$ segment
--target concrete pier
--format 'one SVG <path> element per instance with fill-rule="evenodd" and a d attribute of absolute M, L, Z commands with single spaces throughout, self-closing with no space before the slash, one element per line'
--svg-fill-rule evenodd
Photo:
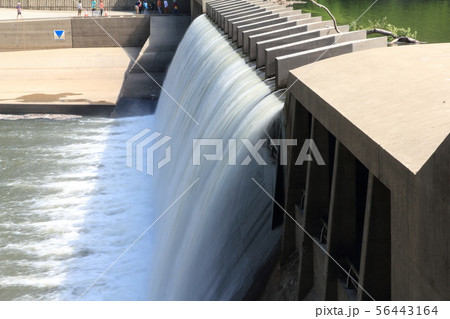
<path fill-rule="evenodd" d="M 284 226 L 283 257 L 297 249 L 300 255 L 298 299 L 312 300 L 446 300 L 450 297 L 447 260 L 450 255 L 449 247 L 439 244 L 450 240 L 446 227 L 450 211 L 449 193 L 450 189 L 450 118 L 445 106 L 449 98 L 446 70 L 450 67 L 450 44 L 425 45 L 375 49 L 347 54 L 315 63 L 313 68 L 305 66 L 290 71 L 285 110 L 285 138 L 304 138 L 300 127 L 311 126 L 312 137 L 326 161 L 326 166 L 319 166 L 309 161 L 307 176 L 294 166 L 295 156 L 291 156 L 291 164 L 287 167 L 286 208 L 293 213 L 295 209 L 304 228 L 312 237 L 297 233 L 287 222 Z M 302 198 L 303 188 L 306 184 L 306 196 Z"/>

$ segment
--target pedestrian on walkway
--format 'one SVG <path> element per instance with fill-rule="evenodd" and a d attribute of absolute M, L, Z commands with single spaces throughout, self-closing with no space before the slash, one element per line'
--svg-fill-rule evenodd
<path fill-rule="evenodd" d="M 99 4 L 100 8 L 100 16 L 104 15 L 103 14 L 104 7 L 103 0 L 100 0 L 100 6 Z"/>
<path fill-rule="evenodd" d="M 156 7 L 155 2 L 152 0 L 150 2 L 149 10 L 149 14 L 152 14 Z"/>
<path fill-rule="evenodd" d="M 173 4 L 174 8 L 174 14 L 177 14 L 178 12 L 178 6 L 176 1 L 175 0 Z"/>
<path fill-rule="evenodd" d="M 139 14 L 139 11 L 141 6 L 141 2 L 138 0 L 135 4 L 135 10 L 136 14 Z"/>
<path fill-rule="evenodd" d="M 159 14 L 162 14 L 161 10 L 161 6 L 162 6 L 161 0 L 158 0 L 157 3 L 157 7 Z"/>
<path fill-rule="evenodd" d="M 149 10 L 147 0 L 143 0 L 143 9 L 144 7 L 143 11 L 144 15 L 146 10 L 148 14 Z"/>
<path fill-rule="evenodd" d="M 91 6 L 92 12 L 92 17 L 94 14 L 94 12 L 96 8 L 96 1 L 94 0 L 92 0 Z"/>
<path fill-rule="evenodd" d="M 18 2 L 17 7 L 17 15 L 16 19 L 18 19 L 19 15 L 22 17 L 22 11 L 21 4 L 22 3 Z"/>
<path fill-rule="evenodd" d="M 164 14 L 168 14 L 168 1 L 166 0 L 164 0 Z"/>
<path fill-rule="evenodd" d="M 79 0 L 78 4 L 77 5 L 78 12 L 78 16 L 81 16 L 82 10 L 83 9 L 81 0 Z"/>

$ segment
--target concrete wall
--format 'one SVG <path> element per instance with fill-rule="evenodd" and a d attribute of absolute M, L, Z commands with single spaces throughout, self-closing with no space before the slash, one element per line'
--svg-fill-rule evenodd
<path fill-rule="evenodd" d="M 91 47 L 113 47 L 117 46 L 134 47 L 139 47 L 144 44 L 149 35 L 150 23 L 148 15 L 140 15 L 133 17 L 115 17 L 92 19 L 72 19 L 72 42 L 74 48 Z"/>
<path fill-rule="evenodd" d="M 197 17 L 205 12 L 206 1 L 204 0 L 190 0 L 190 2 L 191 12 L 190 12 L 192 20 L 193 20 Z"/>
<path fill-rule="evenodd" d="M 132 47 L 139 47 L 144 44 L 149 35 L 150 23 L 148 15 L 140 15 L 142 16 L 115 17 L 88 19 L 81 18 L 63 19 L 35 20 L 30 20 L 10 21 L 0 22 L 0 51 L 32 50 L 45 49 L 96 47 L 115 47 L 119 46 Z M 65 30 L 65 40 L 55 39 L 54 30 Z M 111 35 L 116 41 L 112 40 Z"/>
<path fill-rule="evenodd" d="M 78 0 L 21 0 L 22 6 L 24 10 L 30 9 L 37 10 L 67 10 L 76 11 Z M 103 0 L 105 8 L 109 10 L 127 10 L 134 11 L 134 5 L 135 1 L 129 0 Z M 178 8 L 178 13 L 185 14 L 190 14 L 190 0 L 177 0 Z M 0 0 L 0 7 L 7 8 L 15 8 L 17 4 L 18 0 Z M 82 4 L 84 8 L 90 8 L 91 2 L 90 0 L 82 0 Z M 173 1 L 169 0 L 169 13 L 173 13 Z M 98 5 L 99 0 L 97 2 Z"/>
<path fill-rule="evenodd" d="M 71 19 L 57 19 L 53 20 L 29 21 L 0 22 L 0 51 L 30 50 L 43 49 L 70 48 L 72 47 L 72 30 Z M 65 30 L 65 40 L 55 40 L 54 35 L 54 30 Z"/>

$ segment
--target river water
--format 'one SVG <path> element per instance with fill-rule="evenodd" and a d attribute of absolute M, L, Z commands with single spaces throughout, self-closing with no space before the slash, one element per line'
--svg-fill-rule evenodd
<path fill-rule="evenodd" d="M 417 39 L 424 42 L 434 43 L 441 42 L 450 42 L 450 1 L 446 0 L 379 0 L 365 13 L 364 13 L 376 0 L 320 0 L 319 3 L 327 6 L 336 18 L 339 25 L 350 24 L 359 18 L 357 25 L 367 25 L 368 20 L 375 20 L 387 17 L 387 21 L 397 27 L 410 28 L 418 32 Z M 327 20 L 330 18 L 324 10 L 315 6 L 310 2 L 306 0 L 307 4 L 296 5 L 296 8 L 302 9 L 306 12 L 312 12 L 313 16 L 322 15 Z"/>
<path fill-rule="evenodd" d="M 151 125 L 152 117 L 117 119 L 82 118 L 66 116 L 48 116 L 37 117 L 0 115 L 0 300 L 75 300 L 119 255 L 145 228 L 153 218 L 147 176 L 125 167 L 125 141 L 141 128 Z M 129 253 L 114 266 L 114 271 L 109 272 L 85 295 L 85 299 L 96 300 L 108 300 L 112 299 L 133 300 L 143 299 L 147 289 L 149 257 L 147 251 L 152 248 L 151 237 L 144 237 Z"/>

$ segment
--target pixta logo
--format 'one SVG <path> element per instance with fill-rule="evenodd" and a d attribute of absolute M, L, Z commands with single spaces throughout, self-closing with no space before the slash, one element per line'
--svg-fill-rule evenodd
<path fill-rule="evenodd" d="M 171 136 L 164 136 L 159 132 L 154 132 L 152 133 L 150 129 L 145 129 L 140 132 L 128 140 L 126 144 L 126 165 L 131 168 L 135 166 L 138 171 L 144 172 L 144 168 L 147 174 L 153 176 L 154 174 L 154 166 L 155 152 L 159 150 L 160 148 L 171 140 Z M 165 153 L 164 158 L 157 163 L 157 169 L 161 168 L 171 161 L 171 147 L 167 146 L 165 149 Z"/>
<path fill-rule="evenodd" d="M 227 144 L 228 148 L 228 164 L 232 166 L 237 165 L 247 166 L 254 159 L 258 165 L 267 165 L 267 164 L 259 152 L 260 148 L 268 141 L 265 139 L 260 139 L 254 144 L 248 139 L 229 139 Z M 193 139 L 193 165 L 197 166 L 201 164 L 202 155 L 205 160 L 210 161 L 220 161 L 224 160 L 224 141 L 221 139 Z M 306 139 L 303 144 L 299 154 L 296 159 L 295 165 L 301 165 L 305 162 L 313 161 L 313 155 L 318 165 L 326 165 L 315 143 L 312 139 Z M 297 140 L 293 139 L 270 139 L 270 145 L 278 147 L 280 155 L 280 162 L 279 164 L 284 166 L 288 164 L 287 154 L 288 146 L 297 146 Z M 241 163 L 237 163 L 237 142 L 243 143 L 248 154 Z M 203 153 L 202 151 L 205 147 L 214 147 L 214 153 Z"/>

